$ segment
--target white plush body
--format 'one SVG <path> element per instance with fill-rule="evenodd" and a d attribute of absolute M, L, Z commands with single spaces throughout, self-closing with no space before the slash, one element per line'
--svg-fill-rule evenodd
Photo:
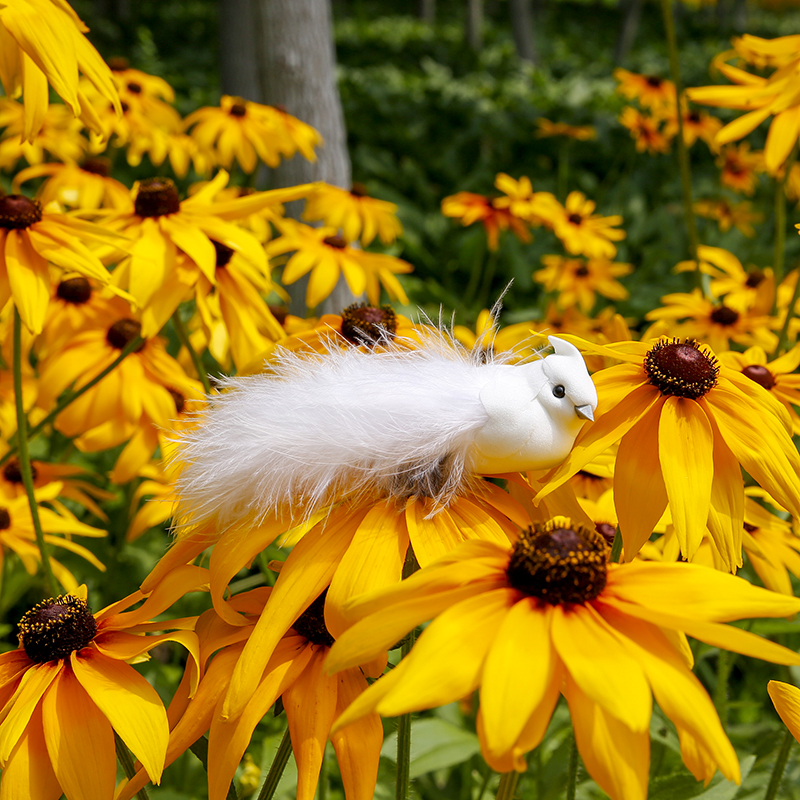
<path fill-rule="evenodd" d="M 557 354 L 525 364 L 478 363 L 476 355 L 455 346 L 441 335 L 415 351 L 393 346 L 373 353 L 360 348 L 334 349 L 320 357 L 284 351 L 270 364 L 271 374 L 227 379 L 198 427 L 181 438 L 179 456 L 183 470 L 177 486 L 179 500 L 177 517 L 180 524 L 211 524 L 222 528 L 277 512 L 300 518 L 342 495 L 374 490 L 399 496 L 428 495 L 445 504 L 472 475 L 552 467 L 566 456 L 581 426 L 596 406 L 597 395 L 579 351 L 565 341 L 550 337 Z M 564 386 L 564 397 L 554 396 L 553 387 Z"/>

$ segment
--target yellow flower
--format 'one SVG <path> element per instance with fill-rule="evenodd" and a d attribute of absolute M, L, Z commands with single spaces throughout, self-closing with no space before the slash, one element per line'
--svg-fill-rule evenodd
<path fill-rule="evenodd" d="M 614 70 L 614 78 L 619 82 L 616 91 L 629 99 L 636 99 L 642 107 L 650 108 L 656 111 L 676 105 L 676 97 L 675 86 L 671 81 L 652 75 L 635 74 L 624 69 L 619 68 Z"/>
<path fill-rule="evenodd" d="M 352 247 L 331 227 L 315 228 L 286 219 L 280 225 L 282 235 L 269 243 L 265 249 L 269 257 L 293 252 L 285 265 L 282 277 L 283 284 L 291 284 L 310 271 L 305 303 L 311 310 L 331 294 L 341 274 L 356 297 L 366 292 L 371 305 L 380 305 L 380 285 L 385 288 L 391 299 L 407 304 L 408 298 L 395 275 L 409 272 L 413 269 L 411 265 L 401 259 L 386 255 L 366 252 Z"/>
<path fill-rule="evenodd" d="M 498 173 L 495 179 L 495 187 L 504 194 L 492 199 L 491 204 L 493 208 L 498 210 L 507 209 L 511 215 L 534 225 L 544 224 L 552 227 L 552 221 L 557 212 L 559 205 L 554 195 L 548 192 L 534 192 L 529 178 L 523 176 L 517 181 L 505 173 Z"/>
<path fill-rule="evenodd" d="M 74 114 L 90 129 L 100 133 L 99 120 L 79 87 L 79 70 L 100 94 L 120 113 L 120 102 L 108 67 L 83 34 L 88 30 L 65 0 L 8 0 L 0 9 L 0 50 L 4 54 L 0 64 L 0 80 L 7 96 L 16 97 L 24 93 L 25 111 L 24 138 L 31 141 L 41 126 L 48 104 L 48 82 Z"/>
<path fill-rule="evenodd" d="M 109 283 L 109 274 L 98 257 L 88 248 L 86 244 L 115 245 L 121 241 L 120 237 L 98 226 L 59 212 L 57 206 L 50 206 L 43 210 L 41 204 L 20 195 L 6 195 L 0 198 L 0 308 L 12 299 L 23 322 L 30 332 L 37 335 L 42 330 L 51 294 L 49 263 L 66 270 L 75 272 L 104 284 Z"/>
<path fill-rule="evenodd" d="M 357 666 L 334 677 L 326 675 L 322 665 L 334 640 L 324 622 L 325 591 L 313 601 L 281 639 L 263 673 L 256 682 L 254 699 L 239 717 L 223 719 L 221 715 L 223 700 L 237 659 L 270 597 L 270 588 L 262 588 L 236 595 L 231 604 L 245 616 L 245 626 L 233 626 L 220 619 L 213 610 L 204 613 L 197 622 L 203 675 L 195 695 L 189 699 L 189 682 L 185 677 L 172 704 L 185 709 L 171 731 L 166 761 L 169 765 L 210 728 L 208 758 L 209 800 L 225 800 L 236 770 L 257 725 L 280 697 L 285 711 L 298 770 L 297 788 L 293 794 L 298 800 L 313 800 L 326 744 L 332 724 L 355 697 L 367 688 L 366 678 Z M 374 792 L 384 731 L 377 715 L 372 715 L 330 737 L 338 758 L 346 800 L 370 800 Z M 141 769 L 118 793 L 116 800 L 129 800 L 149 779 Z"/>
<path fill-rule="evenodd" d="M 344 238 L 350 242 L 360 239 L 363 245 L 369 245 L 377 235 L 384 244 L 392 243 L 404 230 L 396 215 L 398 208 L 396 204 L 370 197 L 362 184 L 354 184 L 349 192 L 336 186 L 321 183 L 307 196 L 303 218 L 309 221 L 322 221 L 325 226 L 340 229 Z"/>
<path fill-rule="evenodd" d="M 499 327 L 494 310 L 483 309 L 478 316 L 474 331 L 464 326 L 458 325 L 453 326 L 453 337 L 471 351 L 479 346 L 482 350 L 493 353 L 513 351 L 515 357 L 507 363 L 514 363 L 518 360 L 530 357 L 536 349 L 532 337 L 534 326 L 532 322 L 525 322 Z"/>
<path fill-rule="evenodd" d="M 724 68 L 725 64 L 719 64 L 718 59 L 724 61 L 734 55 L 759 68 L 780 68 L 787 65 L 800 57 L 800 37 L 796 35 L 785 36 L 774 39 L 766 39 L 748 34 L 732 38 L 733 50 L 718 55 L 715 59 L 715 65 Z"/>
<path fill-rule="evenodd" d="M 234 158 L 246 173 L 254 172 L 258 158 L 272 168 L 278 166 L 282 157 L 289 158 L 299 150 L 308 160 L 314 160 L 313 147 L 322 144 L 322 138 L 312 127 L 277 109 L 235 97 L 224 95 L 221 99 L 219 108 L 204 107 L 195 111 L 183 120 L 185 129 L 192 128 L 191 135 L 203 148 L 215 150 L 219 164 L 229 170 Z"/>
<path fill-rule="evenodd" d="M 626 235 L 624 231 L 614 227 L 622 224 L 622 218 L 619 214 L 605 217 L 593 213 L 596 207 L 594 201 L 588 200 L 581 192 L 573 191 L 568 195 L 564 208 L 557 204 L 553 225 L 553 230 L 569 253 L 576 255 L 580 254 L 597 259 L 613 259 L 618 249 L 612 242 L 624 239 Z"/>
<path fill-rule="evenodd" d="M 731 204 L 726 199 L 720 200 L 700 200 L 694 203 L 694 212 L 700 216 L 716 220 L 720 231 L 727 232 L 733 225 L 744 235 L 750 238 L 755 237 L 755 230 L 752 223 L 761 223 L 764 219 L 764 214 L 752 211 L 752 203 L 746 202 Z"/>
<path fill-rule="evenodd" d="M 654 155 L 658 153 L 667 153 L 670 148 L 670 141 L 660 129 L 661 120 L 642 113 L 632 106 L 626 106 L 619 118 L 619 122 L 630 131 L 638 152 L 647 152 Z"/>
<path fill-rule="evenodd" d="M 537 138 L 543 138 L 555 136 L 563 136 L 582 141 L 586 141 L 595 139 L 597 134 L 595 128 L 591 126 L 574 126 L 558 122 L 555 123 L 545 118 L 540 118 L 536 120 L 537 130 L 535 134 Z"/>
<path fill-rule="evenodd" d="M 458 192 L 457 194 L 444 198 L 440 206 L 444 216 L 460 219 L 464 227 L 480 221 L 486 233 L 488 249 L 498 250 L 500 232 L 510 228 L 522 242 L 530 242 L 532 238 L 524 219 L 513 214 L 504 204 L 508 205 L 507 198 L 490 198 L 470 192 Z M 503 203 L 497 204 L 500 199 Z"/>
<path fill-rule="evenodd" d="M 763 171 L 764 167 L 763 151 L 750 152 L 750 144 L 746 142 L 739 145 L 730 145 L 723 148 L 717 164 L 721 169 L 720 179 L 722 184 L 730 189 L 750 195 L 754 193 L 758 180 L 757 174 Z"/>
<path fill-rule="evenodd" d="M 744 580 L 696 565 L 637 562 L 626 564 L 607 563 L 608 548 L 602 536 L 558 517 L 523 532 L 514 548 L 492 542 L 470 542 L 397 585 L 355 600 L 347 608 L 358 622 L 336 640 L 326 666 L 331 672 L 362 663 L 382 652 L 421 622 L 432 619 L 407 658 L 358 697 L 336 724 L 334 731 L 371 712 L 391 716 L 450 703 L 480 687 L 480 708 L 477 724 L 482 753 L 490 766 L 500 772 L 525 771 L 524 754 L 541 743 L 560 693 L 567 698 L 579 752 L 590 775 L 613 800 L 645 800 L 649 768 L 649 733 L 653 696 L 678 730 L 684 762 L 697 779 L 709 782 L 718 768 L 730 780 L 739 781 L 739 761 L 722 728 L 710 698 L 691 671 L 692 657 L 685 634 L 719 647 L 784 664 L 800 664 L 800 655 L 735 627 L 719 624 L 747 616 L 784 616 L 800 609 L 800 600 L 753 587 Z"/>
<path fill-rule="evenodd" d="M 789 415 L 779 401 L 768 391 L 739 372 L 718 364 L 712 353 L 696 342 L 662 339 L 653 344 L 627 341 L 601 345 L 562 335 L 583 350 L 614 357 L 625 362 L 592 375 L 599 395 L 595 422 L 580 431 L 572 452 L 555 471 L 539 495 L 557 488 L 615 442 L 620 441 L 614 476 L 615 500 L 626 560 L 631 560 L 647 540 L 668 504 L 682 554 L 691 560 L 708 528 L 729 571 L 741 564 L 741 539 L 743 527 L 744 488 L 740 463 L 750 476 L 796 516 L 800 511 L 800 457 L 791 439 Z"/>
<path fill-rule="evenodd" d="M 12 188 L 16 193 L 22 184 L 29 180 L 49 176 L 37 192 L 37 198 L 44 206 L 53 201 L 70 209 L 87 209 L 110 208 L 130 211 L 134 205 L 128 188 L 110 176 L 111 162 L 104 158 L 87 158 L 79 165 L 52 162 L 35 165 L 22 170 L 15 176 Z"/>
<path fill-rule="evenodd" d="M 675 336 L 695 338 L 707 341 L 713 350 L 719 352 L 729 349 L 729 341 L 748 346 L 759 345 L 770 351 L 774 350 L 777 344 L 777 336 L 771 329 L 778 323 L 767 315 L 742 305 L 738 308 L 725 302 L 715 303 L 705 297 L 698 288 L 689 293 L 675 293 L 662 296 L 662 306 L 645 314 L 646 320 L 668 320 L 677 322 L 669 328 Z"/>
<path fill-rule="evenodd" d="M 626 300 L 630 293 L 615 278 L 626 275 L 634 270 L 631 264 L 610 261 L 604 258 L 584 259 L 571 259 L 556 255 L 545 255 L 540 259 L 546 268 L 533 273 L 533 279 L 543 284 L 546 291 L 559 293 L 556 301 L 561 307 L 568 308 L 577 304 L 584 313 L 590 312 L 595 303 L 595 293 L 614 300 Z"/>
<path fill-rule="evenodd" d="M 93 615 L 86 602 L 85 585 L 74 593 L 43 601 L 26 613 L 19 624 L 20 648 L 0 655 L 1 680 L 0 764 L 3 768 L 3 794 L 9 797 L 54 798 L 63 793 L 70 800 L 112 800 L 116 781 L 115 732 L 138 758 L 153 781 L 160 782 L 169 735 L 166 712 L 156 691 L 127 661 L 142 657 L 163 641 L 175 641 L 186 647 L 196 663 L 199 657 L 196 633 L 182 630 L 147 636 L 155 627 L 150 620 L 188 592 L 203 588 L 207 572 L 197 567 L 185 567 L 169 576 L 161 587 L 148 598 L 139 591 Z M 125 612 L 131 605 L 146 600 L 138 609 Z M 169 631 L 170 620 L 156 626 Z"/>
<path fill-rule="evenodd" d="M 699 137 L 714 151 L 718 150 L 715 138 L 716 134 L 722 127 L 722 122 L 717 118 L 709 114 L 692 109 L 684 108 L 682 121 L 684 141 L 687 147 L 691 147 Z M 664 132 L 665 136 L 671 139 L 678 134 L 678 121 L 674 105 L 670 110 Z"/>

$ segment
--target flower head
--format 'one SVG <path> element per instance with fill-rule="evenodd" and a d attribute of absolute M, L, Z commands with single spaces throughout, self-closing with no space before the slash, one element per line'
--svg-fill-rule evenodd
<path fill-rule="evenodd" d="M 493 251 L 498 249 L 500 232 L 510 228 L 522 242 L 532 241 L 526 220 L 509 211 L 506 200 L 498 205 L 499 198 L 491 198 L 469 192 L 458 192 L 457 194 L 443 198 L 441 206 L 442 212 L 445 216 L 460 219 L 462 225 L 467 226 L 479 221 L 483 226 L 486 233 L 488 248 Z"/>
<path fill-rule="evenodd" d="M 574 191 L 569 194 L 563 207 L 559 204 L 552 223 L 555 234 L 559 237 L 567 251 L 574 255 L 583 254 L 590 258 L 613 259 L 618 251 L 613 242 L 625 239 L 625 231 L 615 227 L 622 224 L 622 218 L 619 214 L 605 217 L 594 213 L 596 206 L 595 202 L 588 199 L 580 192 Z"/>
<path fill-rule="evenodd" d="M 544 255 L 541 260 L 545 268 L 534 273 L 534 279 L 544 285 L 546 291 L 559 293 L 556 301 L 560 307 L 567 308 L 577 304 L 584 313 L 589 313 L 595 305 L 596 293 L 613 300 L 625 300 L 629 295 L 627 289 L 615 279 L 631 273 L 634 267 L 630 264 L 609 261 L 603 258 L 595 258 L 586 260 L 579 258 L 567 258 L 556 255 Z"/>

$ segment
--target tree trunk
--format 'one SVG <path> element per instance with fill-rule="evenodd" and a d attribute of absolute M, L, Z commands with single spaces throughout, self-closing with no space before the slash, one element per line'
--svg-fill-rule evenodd
<path fill-rule="evenodd" d="M 536 45 L 533 30 L 531 0 L 510 0 L 509 4 L 512 30 L 515 44 L 520 59 L 535 63 L 537 59 Z"/>
<path fill-rule="evenodd" d="M 483 47 L 483 0 L 467 0 L 467 16 L 466 23 L 467 39 L 470 47 L 476 52 L 480 52 Z"/>
<path fill-rule="evenodd" d="M 262 102 L 257 71 L 256 46 L 254 26 L 254 10 L 252 0 L 219 0 L 220 36 L 220 61 L 221 87 L 223 94 L 241 97 L 252 102 Z"/>
<path fill-rule="evenodd" d="M 314 127 L 324 137 L 324 146 L 317 149 L 317 160 L 311 163 L 298 154 L 271 171 L 270 183 L 273 188 L 287 187 L 314 181 L 323 181 L 349 190 L 351 186 L 351 168 L 343 113 L 336 78 L 336 65 L 330 0 L 251 0 L 254 12 L 254 27 L 258 81 L 262 102 L 274 106 L 281 106 L 289 113 Z M 337 312 L 353 301 L 353 296 L 342 279 L 321 310 Z M 305 281 L 299 281 L 290 287 L 292 313 L 304 313 Z M 302 201 L 285 205 L 287 214 L 298 219 Z"/>

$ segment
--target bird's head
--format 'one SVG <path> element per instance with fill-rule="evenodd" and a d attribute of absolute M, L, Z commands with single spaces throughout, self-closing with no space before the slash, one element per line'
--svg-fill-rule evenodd
<path fill-rule="evenodd" d="M 548 339 L 555 350 L 554 354 L 544 359 L 542 363 L 543 372 L 547 379 L 547 385 L 540 390 L 538 399 L 548 410 L 553 419 L 564 425 L 575 437 L 586 420 L 593 421 L 598 400 L 596 389 L 586 367 L 585 361 L 577 348 L 567 341 L 551 335 Z"/>

